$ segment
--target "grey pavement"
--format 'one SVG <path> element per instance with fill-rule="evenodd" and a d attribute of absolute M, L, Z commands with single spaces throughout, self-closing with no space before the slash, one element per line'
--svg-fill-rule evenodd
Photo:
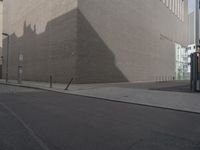
<path fill-rule="evenodd" d="M 33 87 L 58 92 L 86 96 L 106 99 L 110 100 L 115 101 L 145 105 L 165 108 L 186 111 L 200 113 L 200 93 L 193 93 L 189 92 L 189 81 L 176 81 L 156 83 L 121 83 L 99 84 L 72 84 L 68 91 L 64 90 L 67 85 L 65 84 L 53 84 L 53 88 L 49 88 L 49 83 L 39 82 L 23 81 L 23 83 L 21 86 L 29 87 Z M 177 92 L 181 87 L 188 87 L 186 91 Z M 8 81 L 12 85 L 19 85 L 14 81 Z M 4 83 L 6 81 L 1 80 L 1 83 Z M 169 90 L 172 89 L 172 91 Z"/>
<path fill-rule="evenodd" d="M 54 92 L 16 87 L 4 85 L 0 85 L 0 150 L 200 150 L 200 114 L 172 110 L 139 105 L 128 103 L 122 103 L 95 98 Z"/>

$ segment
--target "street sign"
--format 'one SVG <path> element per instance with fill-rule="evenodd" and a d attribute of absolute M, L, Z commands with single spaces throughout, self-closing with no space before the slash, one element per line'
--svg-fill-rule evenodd
<path fill-rule="evenodd" d="M 23 61 L 23 54 L 19 54 L 19 61 Z"/>

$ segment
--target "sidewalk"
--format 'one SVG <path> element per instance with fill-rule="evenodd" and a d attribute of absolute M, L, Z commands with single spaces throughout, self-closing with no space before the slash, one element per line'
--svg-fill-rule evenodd
<path fill-rule="evenodd" d="M 187 83 L 178 82 L 158 83 L 121 83 L 99 84 L 72 84 L 68 90 L 64 90 L 67 85 L 63 84 L 54 84 L 52 89 L 49 87 L 49 83 L 43 82 L 39 82 L 23 81 L 23 84 L 19 85 L 16 81 L 12 80 L 13 81 L 9 81 L 9 85 L 12 85 L 40 89 L 64 93 L 79 95 L 100 98 L 107 99 L 111 101 L 117 101 L 121 102 L 132 103 L 142 105 L 165 108 L 178 110 L 191 112 L 200 113 L 200 93 L 179 92 L 175 92 L 156 90 L 157 89 L 167 88 L 171 86 L 182 86 Z M 5 84 L 5 80 L 0 80 L 0 84 Z M 153 89 L 155 90 L 148 90 Z"/>

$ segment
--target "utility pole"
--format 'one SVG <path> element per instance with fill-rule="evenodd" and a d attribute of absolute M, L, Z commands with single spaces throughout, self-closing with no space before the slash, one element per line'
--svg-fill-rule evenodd
<path fill-rule="evenodd" d="M 195 29 L 196 27 L 195 32 L 195 44 L 196 52 L 191 55 L 191 87 L 192 91 L 200 91 L 200 21 L 199 23 L 200 19 L 200 0 L 196 0 L 195 18 L 195 26 L 196 24 Z"/>
<path fill-rule="evenodd" d="M 8 82 L 8 68 L 9 54 L 9 34 L 5 33 L 3 33 L 1 34 L 7 37 L 7 50 L 6 63 L 6 85 Z"/>

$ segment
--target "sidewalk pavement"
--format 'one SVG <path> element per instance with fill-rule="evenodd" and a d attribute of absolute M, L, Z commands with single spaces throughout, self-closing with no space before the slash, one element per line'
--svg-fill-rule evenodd
<path fill-rule="evenodd" d="M 9 85 L 12 85 L 24 87 L 33 88 L 52 91 L 63 93 L 73 94 L 78 95 L 106 99 L 111 101 L 115 101 L 149 106 L 158 107 L 176 110 L 196 113 L 200 113 L 200 94 L 198 93 L 180 92 L 176 92 L 156 90 L 157 89 L 164 88 L 172 86 L 184 86 L 187 82 L 177 82 L 155 83 L 121 83 L 99 84 L 72 84 L 68 90 L 64 90 L 67 85 L 65 84 L 53 84 L 53 88 L 50 88 L 49 83 L 45 82 L 40 82 L 24 81 L 20 85 L 14 80 L 9 81 Z M 0 80 L 0 84 L 5 84 L 5 80 Z M 149 90 L 153 88 L 155 90 Z"/>

